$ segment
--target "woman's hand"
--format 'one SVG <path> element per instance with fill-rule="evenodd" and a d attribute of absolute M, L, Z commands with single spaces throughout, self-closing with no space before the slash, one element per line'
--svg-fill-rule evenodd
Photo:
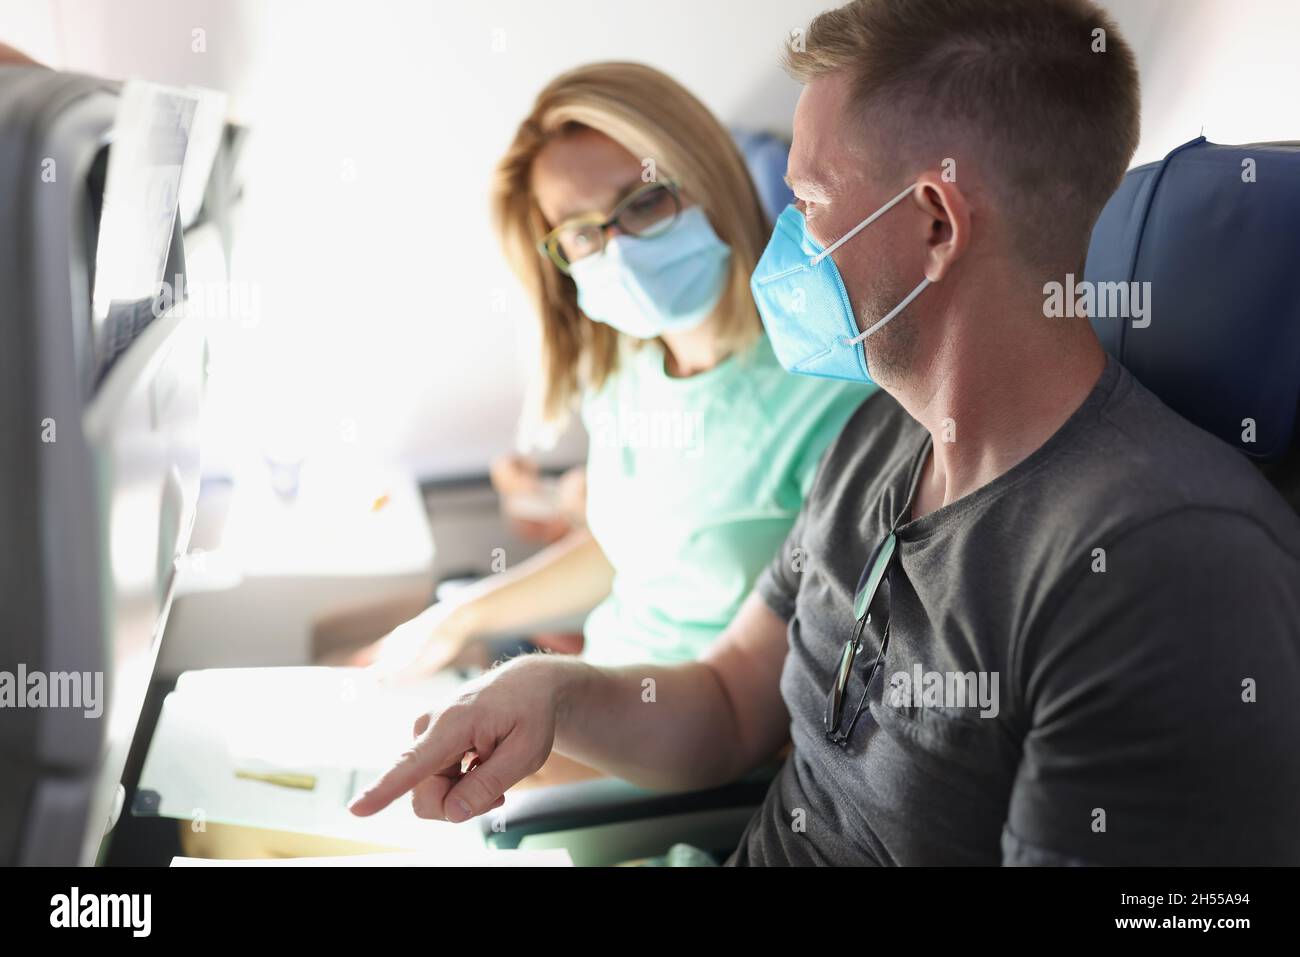
<path fill-rule="evenodd" d="M 510 455 L 494 460 L 490 470 L 491 481 L 500 498 L 503 517 L 516 535 L 526 540 L 550 543 L 557 541 L 574 526 L 572 510 L 576 496 L 580 516 L 585 506 L 585 482 L 575 485 L 571 479 L 561 494 L 559 481 L 542 476 L 536 462 L 524 456 Z"/>
<path fill-rule="evenodd" d="M 504 498 L 514 495 L 536 492 L 539 479 L 539 470 L 536 462 L 526 456 L 514 454 L 497 457 L 490 465 L 490 480 L 495 490 Z"/>
<path fill-rule="evenodd" d="M 586 506 L 587 488 L 586 465 L 578 465 L 569 469 L 560 476 L 557 482 L 557 502 L 560 508 L 573 527 L 584 527 L 586 523 Z"/>
<path fill-rule="evenodd" d="M 434 674 L 451 664 L 461 653 L 474 635 L 466 622 L 463 608 L 454 602 L 437 602 L 360 652 L 353 660 L 354 664 L 370 666 L 379 676 L 397 680 L 409 680 Z"/>

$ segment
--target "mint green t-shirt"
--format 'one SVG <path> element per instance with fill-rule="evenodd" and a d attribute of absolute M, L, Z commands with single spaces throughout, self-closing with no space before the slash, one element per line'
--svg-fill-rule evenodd
<path fill-rule="evenodd" d="M 876 387 L 791 375 L 780 366 L 765 335 L 752 346 L 704 372 L 684 379 L 667 376 L 663 346 L 655 341 L 624 351 L 618 372 L 582 403 L 582 418 L 590 437 L 587 477 L 587 523 L 615 571 L 611 594 L 588 616 L 583 657 L 596 664 L 666 663 L 696 659 L 730 622 L 758 576 L 783 543 L 799 511 L 822 454 L 850 416 Z"/>

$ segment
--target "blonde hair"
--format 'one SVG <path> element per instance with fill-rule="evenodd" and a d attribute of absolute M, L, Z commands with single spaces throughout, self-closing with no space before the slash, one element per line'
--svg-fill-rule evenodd
<path fill-rule="evenodd" d="M 590 64 L 562 74 L 541 91 L 530 114 L 520 125 L 511 145 L 496 167 L 492 191 L 492 217 L 509 263 L 528 291 L 540 319 L 542 364 L 537 418 L 552 429 L 566 422 L 582 390 L 599 388 L 619 366 L 621 333 L 580 313 L 573 281 L 539 253 L 536 245 L 554 224 L 548 224 L 531 191 L 531 171 L 534 160 L 546 143 L 582 129 L 599 131 L 654 168 L 654 176 L 673 179 L 704 211 L 720 239 L 731 248 L 730 276 L 716 313 L 721 347 L 725 353 L 740 349 L 757 338 L 762 327 L 749 291 L 749 277 L 766 243 L 769 226 L 748 171 L 732 138 L 707 108 L 675 80 L 652 67 L 623 61 Z"/>

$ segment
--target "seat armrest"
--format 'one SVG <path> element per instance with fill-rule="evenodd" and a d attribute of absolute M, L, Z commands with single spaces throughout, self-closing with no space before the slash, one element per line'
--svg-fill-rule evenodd
<path fill-rule="evenodd" d="M 699 791 L 672 792 L 644 789 L 618 779 L 604 778 L 550 786 L 511 793 L 497 818 L 487 814 L 482 820 L 485 842 L 499 849 L 515 849 L 526 838 L 537 835 L 625 824 L 653 819 L 757 807 L 761 804 L 779 767 L 775 764 L 765 766 L 732 783 Z"/>

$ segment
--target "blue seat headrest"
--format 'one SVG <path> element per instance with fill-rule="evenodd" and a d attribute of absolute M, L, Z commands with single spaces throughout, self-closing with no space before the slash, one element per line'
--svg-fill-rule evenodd
<path fill-rule="evenodd" d="M 794 201 L 793 193 L 785 182 L 789 145 L 783 140 L 769 133 L 732 130 L 732 135 L 743 157 L 769 220 L 774 221 L 786 207 Z"/>
<path fill-rule="evenodd" d="M 1091 237 L 1085 277 L 1089 282 L 1150 282 L 1149 325 L 1143 327 L 1123 318 L 1093 318 L 1093 324 L 1106 350 L 1122 362 L 1143 384 L 1184 417 L 1262 463 L 1282 457 L 1293 444 L 1300 401 L 1300 142 L 1226 146 L 1213 144 L 1200 137 L 1175 149 L 1164 160 L 1133 169 L 1103 210 Z M 1247 419 L 1254 420 L 1254 442 L 1250 440 Z"/>

